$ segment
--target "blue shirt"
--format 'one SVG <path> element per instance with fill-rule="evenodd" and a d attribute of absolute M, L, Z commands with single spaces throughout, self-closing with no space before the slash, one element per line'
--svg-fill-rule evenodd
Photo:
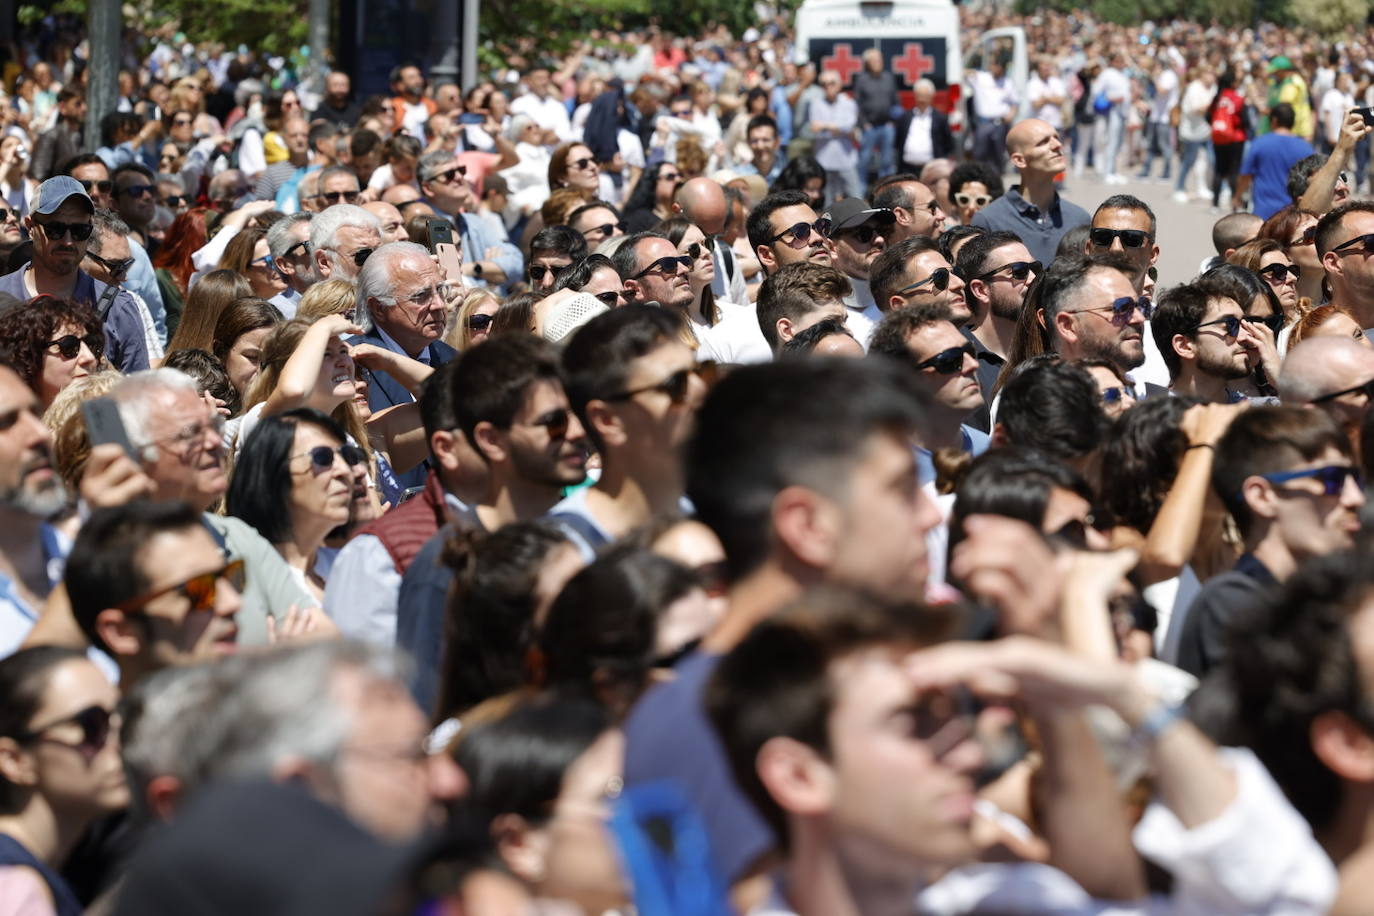
<path fill-rule="evenodd" d="M 1044 212 L 1021 196 L 1018 188 L 1013 188 L 978 211 L 973 218 L 972 225 L 989 231 L 1009 231 L 1017 235 L 1026 246 L 1032 258 L 1048 265 L 1054 260 L 1059 243 L 1066 233 L 1077 226 L 1090 224 L 1092 218 L 1084 209 L 1066 200 L 1056 193 L 1052 206 Z"/>
<path fill-rule="evenodd" d="M 1290 134 L 1269 133 L 1251 140 L 1246 150 L 1241 169 L 1241 175 L 1253 176 L 1253 213 L 1265 220 L 1292 202 L 1287 189 L 1287 177 L 1292 165 L 1315 152 L 1308 141 Z"/>
<path fill-rule="evenodd" d="M 986 433 L 967 425 L 961 425 L 962 450 L 975 458 L 986 452 L 990 444 L 990 438 Z M 914 449 L 919 481 L 923 485 L 936 480 L 936 472 L 933 462 L 933 452 L 917 445 Z"/>
<path fill-rule="evenodd" d="M 106 336 L 106 354 L 113 365 L 125 374 L 148 369 L 150 365 L 142 316 L 137 304 L 129 293 L 120 290 L 114 296 L 103 323 L 103 329 Z M 96 309 L 106 286 L 78 269 L 76 282 L 71 299 Z M 28 291 L 23 278 L 30 265 L 26 263 L 17 270 L 0 278 L 0 292 L 7 293 L 24 302 L 34 298 Z"/>

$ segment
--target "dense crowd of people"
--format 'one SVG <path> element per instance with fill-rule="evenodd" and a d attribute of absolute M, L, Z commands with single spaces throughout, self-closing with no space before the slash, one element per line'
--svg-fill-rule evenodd
<path fill-rule="evenodd" d="M 178 44 L 165 34 L 121 73 L 119 108 L 84 137 L 85 69 L 60 18 L 12 53 L 0 122 L 0 566 L 0 914 L 603 913 L 835 916 L 890 913 L 1361 914 L 1374 873 L 1374 575 L 1363 525 L 1374 444 L 1374 209 L 1368 199 L 1372 33 L 1321 43 L 1307 33 L 965 12 L 968 41 L 988 26 L 1024 25 L 1036 75 L 1015 87 L 997 53 L 969 68 L 965 110 L 936 107 L 949 87 L 921 79 L 905 99 L 880 52 L 852 75 L 795 63 L 786 21 L 689 40 L 659 31 L 593 36 L 557 62 L 528 53 L 465 92 L 407 64 L 392 72 L 392 94 L 356 98 L 343 71 L 314 88 L 254 56 Z M 1213 247 L 1191 276 L 1160 276 L 1167 227 L 1138 195 L 1079 198 L 1074 173 L 1152 175 L 1214 207 Z"/>

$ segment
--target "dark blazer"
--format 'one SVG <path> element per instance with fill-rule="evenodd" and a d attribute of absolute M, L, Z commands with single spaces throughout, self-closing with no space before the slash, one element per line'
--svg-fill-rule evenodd
<path fill-rule="evenodd" d="M 933 158 L 946 158 L 952 156 L 956 149 L 955 139 L 949 125 L 948 115 L 932 108 L 932 138 Z M 895 154 L 898 161 L 904 163 L 903 154 L 913 117 L 913 110 L 907 110 L 898 121 L 896 127 Z M 922 165 L 925 163 L 905 163 L 907 165 Z"/>
<path fill-rule="evenodd" d="M 368 395 L 369 407 L 374 414 L 393 406 L 412 403 L 415 399 L 403 385 L 387 373 L 366 370 L 369 384 Z M 405 489 L 424 486 L 429 463 L 425 462 L 404 473 L 396 475 L 398 483 Z M 436 368 L 452 360 L 457 354 L 455 348 L 437 340 L 429 346 L 430 362 Z M 349 338 L 349 344 L 367 343 L 386 348 L 386 344 L 374 325 L 366 334 Z"/>

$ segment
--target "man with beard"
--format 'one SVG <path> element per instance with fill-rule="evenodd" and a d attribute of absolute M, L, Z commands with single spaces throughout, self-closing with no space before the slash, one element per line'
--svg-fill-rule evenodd
<path fill-rule="evenodd" d="M 955 273 L 965 282 L 965 299 L 971 311 L 971 336 L 979 355 L 980 364 L 979 377 L 985 393 L 990 392 L 1010 350 L 1026 293 L 1030 286 L 1044 270 L 1043 265 L 1033 259 L 1025 245 L 1013 232 L 992 231 L 971 239 L 959 249 Z"/>
<path fill-rule="evenodd" d="M 50 432 L 39 417 L 41 411 L 36 396 L 8 362 L 0 362 L 0 658 L 16 651 L 32 627 L 51 588 L 56 584 L 50 577 L 50 563 L 66 552 L 59 535 L 45 521 L 66 506 L 66 492 L 52 465 Z"/>
<path fill-rule="evenodd" d="M 1170 373 L 1170 392 L 1212 403 L 1229 403 L 1244 399 L 1243 395 L 1231 391 L 1227 384 L 1246 378 L 1250 372 L 1246 351 L 1258 347 L 1259 340 L 1243 317 L 1241 306 L 1232 299 L 1214 295 L 1196 285 L 1186 284 L 1171 288 L 1161 298 L 1152 321 L 1152 333 Z"/>
<path fill-rule="evenodd" d="M 1144 359 L 1143 336 L 1144 322 L 1154 312 L 1149 300 L 1139 295 L 1134 285 L 1135 269 L 1132 263 L 1117 254 L 1085 256 L 1067 256 L 1056 259 L 1047 270 L 1040 287 L 1040 303 L 1052 348 L 1066 360 L 1094 357 L 1109 360 L 1125 373 L 1142 364 Z"/>
<path fill-rule="evenodd" d="M 876 259 L 887 249 L 887 238 L 894 230 L 897 221 L 891 210 L 872 208 L 861 198 L 847 198 L 836 202 L 823 216 L 831 221 L 831 237 L 834 253 L 834 266 L 850 278 L 854 291 L 846 303 L 850 311 L 847 321 L 850 330 L 858 341 L 865 346 L 886 306 L 876 301 L 870 286 L 870 274 Z"/>
<path fill-rule="evenodd" d="M 406 133 L 425 141 L 424 123 L 437 111 L 437 105 L 433 100 L 424 96 L 426 80 L 419 67 L 413 64 L 404 64 L 393 71 L 391 78 L 392 89 L 398 94 L 392 99 L 395 118 L 394 131 Z"/>
<path fill-rule="evenodd" d="M 665 236 L 652 232 L 642 232 L 629 237 L 613 254 L 612 261 L 623 282 L 625 298 L 628 304 L 656 303 L 660 306 L 680 311 L 684 318 L 694 299 L 690 286 L 689 273 L 692 259 L 685 255 L 679 255 L 676 246 Z"/>

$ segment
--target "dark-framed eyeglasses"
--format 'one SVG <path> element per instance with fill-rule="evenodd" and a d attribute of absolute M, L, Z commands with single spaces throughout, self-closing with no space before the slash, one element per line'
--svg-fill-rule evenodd
<path fill-rule="evenodd" d="M 494 317 L 493 314 L 477 313 L 468 316 L 467 323 L 468 330 L 481 331 L 490 327 Z"/>
<path fill-rule="evenodd" d="M 463 165 L 459 165 L 444 171 L 433 174 L 428 180 L 432 182 L 438 182 L 446 184 L 453 183 L 460 177 L 465 178 L 467 173 L 467 168 Z"/>
<path fill-rule="evenodd" d="M 1344 489 L 1347 480 L 1353 480 L 1358 487 L 1362 485 L 1361 475 L 1354 467 L 1347 465 L 1331 465 L 1318 468 L 1257 475 L 1272 484 L 1282 484 L 1293 480 L 1310 478 L 1318 480 L 1322 484 L 1324 496 L 1339 496 Z"/>
<path fill-rule="evenodd" d="M 331 192 L 322 192 L 317 195 L 317 199 L 323 200 L 332 205 L 336 205 L 342 202 L 350 204 L 356 204 L 360 198 L 361 194 L 359 191 L 333 191 Z"/>
<path fill-rule="evenodd" d="M 1026 280 L 1032 274 L 1039 276 L 1043 271 L 1043 265 L 1039 260 L 1029 261 L 1017 261 L 1009 263 L 980 275 L 976 279 L 986 280 L 1004 272 L 1008 274 L 1009 278 L 1018 281 Z"/>
<path fill-rule="evenodd" d="M 69 223 L 57 221 L 44 221 L 34 220 L 34 224 L 38 226 L 49 240 L 57 241 L 69 235 L 76 242 L 89 240 L 94 228 L 93 223 Z"/>
<path fill-rule="evenodd" d="M 93 190 L 103 194 L 109 194 L 113 188 L 113 181 L 108 180 L 78 180 L 89 195 Z"/>
<path fill-rule="evenodd" d="M 680 269 L 690 269 L 693 259 L 685 255 L 679 256 L 667 256 L 656 259 L 645 268 L 629 279 L 637 280 L 650 273 L 656 272 L 669 276 L 676 275 Z"/>
<path fill-rule="evenodd" d="M 1310 399 L 1312 404 L 1320 404 L 1329 402 L 1346 395 L 1355 394 L 1363 394 L 1370 403 L 1374 405 L 1374 378 L 1358 385 Z"/>
<path fill-rule="evenodd" d="M 1220 325 L 1224 326 L 1224 335 L 1228 338 L 1233 338 L 1237 336 L 1242 325 L 1242 318 L 1238 316 L 1229 315 L 1210 321 L 1201 323 L 1194 327 L 1193 332 L 1199 331 L 1206 327 Z"/>
<path fill-rule="evenodd" d="M 1254 316 L 1248 315 L 1244 316 L 1244 320 L 1251 324 L 1261 324 L 1269 328 L 1274 334 L 1278 334 L 1282 330 L 1286 323 L 1286 316 L 1281 313 L 1276 313 L 1266 316 Z"/>
<path fill-rule="evenodd" d="M 622 222 L 617 222 L 589 228 L 583 232 L 584 236 L 592 235 L 596 235 L 603 239 L 610 237 L 612 233 L 618 230 L 622 233 L 626 232 L 626 224 Z"/>
<path fill-rule="evenodd" d="M 619 291 L 611 290 L 593 294 L 596 299 L 609 308 L 615 308 L 619 303 L 623 293 Z"/>
<path fill-rule="evenodd" d="M 955 195 L 955 200 L 959 205 L 967 207 L 971 205 L 975 205 L 981 208 L 989 203 L 992 199 L 990 195 L 973 195 L 960 192 Z"/>
<path fill-rule="evenodd" d="M 915 368 L 919 371 L 930 369 L 941 375 L 953 375 L 958 373 L 963 369 L 965 356 L 977 359 L 976 350 L 970 342 L 961 346 L 948 348 L 921 362 L 916 364 Z"/>
<path fill-rule="evenodd" d="M 562 271 L 564 271 L 571 266 L 571 261 L 569 264 L 559 265 L 551 265 L 533 264 L 529 266 L 528 271 L 529 279 L 535 283 L 542 284 L 546 276 L 556 279 Z"/>
<path fill-rule="evenodd" d="M 1332 250 L 1343 255 L 1345 254 L 1360 253 L 1367 254 L 1374 253 L 1374 232 L 1355 237 L 1337 246 Z"/>
<path fill-rule="evenodd" d="M 807 242 L 812 232 L 816 232 L 822 239 L 830 238 L 833 228 L 833 222 L 825 217 L 820 217 L 811 223 L 799 222 L 768 239 L 769 244 L 783 239 L 790 234 L 792 238 L 785 244 L 798 244 Z"/>
<path fill-rule="evenodd" d="M 89 761 L 105 748 L 113 731 L 112 720 L 118 721 L 118 713 L 97 705 L 92 705 L 72 714 L 27 731 L 15 737 L 19 744 L 42 742 L 68 748 L 79 753 L 85 761 Z M 81 729 L 81 738 L 74 744 L 56 740 L 47 736 L 47 732 L 66 724 L 75 724 Z"/>
<path fill-rule="evenodd" d="M 1289 242 L 1290 247 L 1294 246 L 1303 245 L 1302 246 L 1315 244 L 1317 228 L 1316 223 L 1305 228 L 1301 235 L 1297 238 Z"/>
<path fill-rule="evenodd" d="M 69 334 L 47 342 L 46 347 L 50 349 L 56 347 L 58 355 L 64 360 L 72 360 L 78 356 L 81 347 L 84 343 L 98 361 L 103 354 L 104 338 L 102 333 L 89 333 L 81 336 Z"/>
<path fill-rule="evenodd" d="M 1155 307 L 1150 298 L 1146 296 L 1134 297 L 1128 296 L 1115 299 L 1108 305 L 1067 311 L 1071 314 L 1087 312 L 1111 312 L 1110 322 L 1122 324 L 1129 323 L 1131 315 L 1138 309 L 1146 320 L 1151 319 L 1155 311 Z"/>
<path fill-rule="evenodd" d="M 877 237 L 889 235 L 895 225 L 895 218 L 889 214 L 886 218 L 879 216 L 872 217 L 860 226 L 836 231 L 836 237 L 845 236 L 851 237 L 856 242 L 861 245 L 871 244 Z"/>
<path fill-rule="evenodd" d="M 943 292 L 948 289 L 952 271 L 946 267 L 941 267 L 933 271 L 929 277 L 905 287 L 898 291 L 898 295 L 907 296 L 929 283 L 935 291 Z"/>
<path fill-rule="evenodd" d="M 318 474 L 330 470 L 334 464 L 334 458 L 336 454 L 341 457 L 346 465 L 353 467 L 367 464 L 367 457 L 365 452 L 358 446 L 347 443 L 337 447 L 320 445 L 290 457 L 294 458 L 306 455 L 310 460 L 310 472 Z"/>
<path fill-rule="evenodd" d="M 1301 274 L 1301 270 L 1298 266 L 1275 263 L 1258 269 L 1258 273 L 1272 285 L 1282 284 L 1289 275 L 1296 284 Z"/>
<path fill-rule="evenodd" d="M 122 602 L 114 607 L 125 612 L 137 612 L 153 600 L 166 594 L 178 592 L 191 602 L 190 612 L 204 612 L 214 609 L 218 582 L 224 580 L 237 590 L 242 591 L 246 577 L 244 561 L 239 559 L 230 562 L 219 569 L 200 574 L 185 580 Z"/>
<path fill-rule="evenodd" d="M 140 184 L 136 185 L 130 185 L 121 189 L 116 192 L 116 196 L 128 196 L 141 197 L 147 195 L 153 195 L 156 191 L 156 186 L 148 184 Z"/>
<path fill-rule="evenodd" d="M 86 256 L 107 270 L 113 278 L 122 278 L 133 265 L 135 259 L 131 257 L 118 260 L 107 259 L 91 251 L 87 251 Z"/>
<path fill-rule="evenodd" d="M 1116 239 L 1120 239 L 1123 247 L 1129 249 L 1141 248 L 1151 239 L 1147 231 L 1129 229 L 1121 230 L 1102 228 L 1091 228 L 1089 232 L 1089 241 L 1094 247 L 1103 248 L 1110 248 Z"/>
<path fill-rule="evenodd" d="M 696 373 L 696 367 L 689 367 L 673 373 L 658 383 L 620 392 L 603 399 L 609 402 L 625 401 L 643 393 L 659 392 L 667 395 L 673 405 L 681 405 L 685 403 L 690 389 L 691 376 Z"/>

